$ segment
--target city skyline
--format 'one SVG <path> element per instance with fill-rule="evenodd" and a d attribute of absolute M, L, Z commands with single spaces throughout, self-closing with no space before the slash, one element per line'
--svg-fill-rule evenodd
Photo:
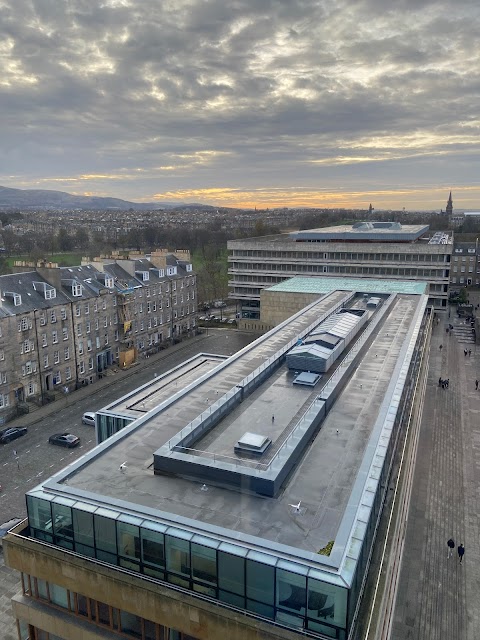
<path fill-rule="evenodd" d="M 219 1 L 181 0 L 174 2 L 107 0 L 101 4 L 69 0 L 60 4 L 7 0 L 0 4 L 1 51 L 4 71 L 0 89 L 2 103 L 0 185 L 24 189 L 54 189 L 80 195 L 110 196 L 138 202 L 177 201 L 246 208 L 284 207 L 368 208 L 370 201 L 376 209 L 443 210 L 451 189 L 455 209 L 480 209 L 478 91 L 480 52 L 475 40 L 480 24 L 480 8 L 470 0 L 453 1 L 403 0 L 387 11 L 377 0 L 319 2 L 312 0 L 297 2 L 240 0 L 230 7 Z"/>

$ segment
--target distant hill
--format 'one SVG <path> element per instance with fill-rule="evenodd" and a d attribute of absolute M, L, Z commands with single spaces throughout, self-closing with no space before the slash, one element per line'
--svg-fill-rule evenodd
<path fill-rule="evenodd" d="M 152 210 L 185 206 L 180 203 L 159 202 L 151 203 L 137 203 L 109 197 L 83 196 L 72 195 L 66 192 L 50 190 L 27 190 L 8 188 L 0 186 L 0 209 L 24 208 L 61 209 L 104 210 L 112 209 L 123 210 L 133 209 L 138 210 Z"/>

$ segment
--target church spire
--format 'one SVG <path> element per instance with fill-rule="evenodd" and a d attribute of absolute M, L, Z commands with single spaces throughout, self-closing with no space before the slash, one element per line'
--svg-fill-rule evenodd
<path fill-rule="evenodd" d="M 450 192 L 446 208 L 446 214 L 450 216 L 452 215 L 453 211 L 453 206 L 452 195 L 451 190 Z"/>

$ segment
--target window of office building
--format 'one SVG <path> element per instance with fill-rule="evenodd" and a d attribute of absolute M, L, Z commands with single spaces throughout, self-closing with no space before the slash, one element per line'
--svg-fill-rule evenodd
<path fill-rule="evenodd" d="M 218 577 L 219 599 L 223 601 L 244 609 L 245 603 L 245 557 L 247 553 L 247 549 L 224 543 L 218 553 Z"/>
<path fill-rule="evenodd" d="M 120 514 L 106 509 L 98 509 L 94 516 L 95 539 L 97 551 L 97 558 L 110 562 L 116 563 L 117 544 L 116 539 L 116 533 L 115 520 Z"/>
<path fill-rule="evenodd" d="M 247 609 L 269 618 L 273 618 L 274 612 L 274 584 L 275 580 L 274 573 L 274 568 L 275 558 L 261 553 L 255 552 L 249 555 L 253 559 L 247 559 L 246 566 L 246 581 Z"/>
<path fill-rule="evenodd" d="M 126 515 L 121 515 L 117 522 L 117 542 L 119 555 L 125 558 L 139 561 L 141 557 L 140 540 L 140 529 L 141 519 Z M 126 562 L 122 560 L 120 562 L 121 566 L 139 571 L 139 562 Z"/>
<path fill-rule="evenodd" d="M 174 574 L 190 577 L 190 549 L 189 541 L 193 535 L 181 530 L 177 530 L 174 535 L 166 535 L 166 558 L 167 570 L 171 573 L 168 579 L 176 584 L 188 587 L 189 585 L 185 580 L 176 580 Z"/>
<path fill-rule="evenodd" d="M 141 546 L 142 560 L 144 564 L 144 573 L 155 577 L 159 577 L 163 579 L 164 575 L 163 569 L 165 568 L 165 546 L 164 533 L 167 528 L 163 525 L 151 522 L 151 523 L 143 522 L 141 529 Z"/>
<path fill-rule="evenodd" d="M 192 578 L 213 585 L 217 584 L 217 567 L 216 550 L 220 544 L 210 539 L 204 539 L 198 538 L 202 543 L 192 541 L 191 548 L 192 570 Z"/>

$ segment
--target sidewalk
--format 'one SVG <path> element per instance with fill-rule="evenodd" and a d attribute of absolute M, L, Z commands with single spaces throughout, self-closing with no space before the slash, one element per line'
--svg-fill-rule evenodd
<path fill-rule="evenodd" d="M 475 380 L 480 378 L 480 349 L 473 344 L 464 329 L 465 323 L 457 317 L 453 306 L 449 317 L 441 320 L 433 331 L 429 361 L 430 366 L 417 456 L 417 460 L 402 565 L 391 638 L 395 640 L 437 640 L 441 638 L 456 640 L 474 640 L 480 636 L 480 614 L 477 603 L 480 592 L 480 538 L 478 489 L 480 485 L 480 391 L 475 391 Z M 466 549 L 464 561 L 461 565 L 456 554 L 447 560 L 447 541 L 452 536 L 457 545 L 463 543 Z M 440 377 L 450 379 L 449 389 L 443 389 L 438 383 Z M 448 322 L 454 325 L 453 335 L 445 333 Z M 471 356 L 464 356 L 464 348 L 472 351 Z"/>

